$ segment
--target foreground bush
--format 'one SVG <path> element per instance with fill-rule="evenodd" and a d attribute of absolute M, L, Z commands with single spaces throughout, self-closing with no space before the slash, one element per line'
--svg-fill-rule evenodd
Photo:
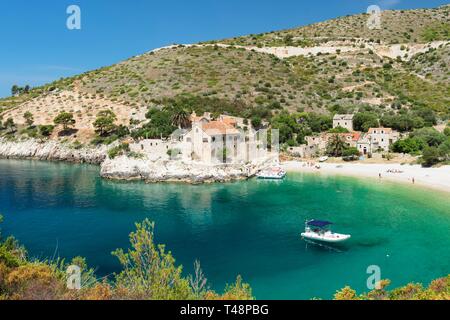
<path fill-rule="evenodd" d="M 405 286 L 389 291 L 385 289 L 390 285 L 390 280 L 382 280 L 380 284 L 381 288 L 362 295 L 357 295 L 356 291 L 348 287 L 346 287 L 335 294 L 334 299 L 337 300 L 450 300 L 450 274 L 449 276 L 432 281 L 426 289 L 422 284 L 412 283 L 408 284 Z"/>

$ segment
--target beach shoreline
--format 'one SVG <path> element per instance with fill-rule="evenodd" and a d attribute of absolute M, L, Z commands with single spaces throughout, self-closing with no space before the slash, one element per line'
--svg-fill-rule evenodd
<path fill-rule="evenodd" d="M 288 172 L 301 172 L 322 174 L 348 176 L 359 178 L 368 178 L 375 179 L 379 181 L 387 181 L 405 184 L 432 189 L 445 192 L 450 193 L 450 166 L 444 166 L 437 168 L 424 168 L 419 165 L 399 164 L 395 163 L 389 164 L 371 164 L 349 163 L 316 163 L 312 164 L 307 162 L 296 161 L 281 162 L 282 167 Z M 316 169 L 317 164 L 321 169 Z"/>

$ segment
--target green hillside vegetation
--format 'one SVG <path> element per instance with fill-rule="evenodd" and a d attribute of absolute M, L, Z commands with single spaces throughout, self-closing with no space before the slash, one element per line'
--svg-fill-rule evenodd
<path fill-rule="evenodd" d="M 425 53 L 416 55 L 407 65 L 407 69 L 425 78 L 430 81 L 435 82 L 443 82 L 448 84 L 450 81 L 450 44 L 433 49 Z"/>
<path fill-rule="evenodd" d="M 368 14 L 362 14 L 342 17 L 323 22 L 310 25 L 303 27 L 280 31 L 274 31 L 260 34 L 256 34 L 217 41 L 217 42 L 235 45 L 267 47 L 284 46 L 294 46 L 305 47 L 316 46 L 331 41 L 349 40 L 356 45 L 356 39 L 365 39 L 370 42 L 391 44 L 406 43 L 422 43 L 441 40 L 448 40 L 450 36 L 450 4 L 438 8 L 428 9 L 393 11 L 388 10 L 382 13 L 382 30 L 370 30 L 367 26 Z"/>

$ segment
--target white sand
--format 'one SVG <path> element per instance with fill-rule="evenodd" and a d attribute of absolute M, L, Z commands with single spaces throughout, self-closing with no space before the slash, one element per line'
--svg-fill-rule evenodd
<path fill-rule="evenodd" d="M 414 178 L 414 185 L 426 187 L 448 192 L 450 192 L 450 166 L 443 166 L 439 168 L 423 168 L 418 165 L 382 164 L 333 163 L 317 163 L 320 167 L 320 169 L 308 166 L 306 162 L 291 161 L 281 164 L 286 171 L 297 172 L 314 172 L 322 174 L 330 174 L 350 176 L 379 179 L 379 175 L 381 172 L 381 181 L 387 180 L 388 181 L 406 183 L 413 185 Z M 402 173 L 388 173 L 387 170 L 395 170 L 402 171 Z"/>

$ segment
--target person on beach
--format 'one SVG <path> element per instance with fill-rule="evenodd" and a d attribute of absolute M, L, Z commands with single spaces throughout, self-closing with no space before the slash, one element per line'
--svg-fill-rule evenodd
<path fill-rule="evenodd" d="M 413 176 L 412 181 L 412 183 L 415 184 L 415 178 Z"/>
<path fill-rule="evenodd" d="M 382 177 L 381 173 L 379 173 L 379 179 L 383 178 Z"/>

